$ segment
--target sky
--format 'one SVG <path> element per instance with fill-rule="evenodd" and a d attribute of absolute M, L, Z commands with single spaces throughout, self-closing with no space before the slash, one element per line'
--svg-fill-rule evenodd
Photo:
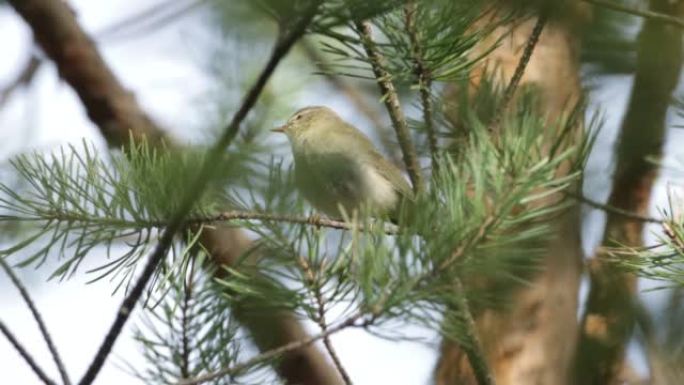
<path fill-rule="evenodd" d="M 108 64 L 155 120 L 180 138 L 191 138 L 187 131 L 202 125 L 203 101 L 215 91 L 213 80 L 207 76 L 203 51 L 214 43 L 208 42 L 206 26 L 199 7 L 161 28 L 126 34 L 103 33 L 111 26 L 163 0 L 118 0 L 114 1 L 70 0 L 84 29 L 93 35 Z M 48 281 L 50 266 L 39 269 L 18 270 L 42 314 L 73 380 L 81 376 L 110 325 L 121 300 L 121 293 L 111 294 L 112 287 L 106 280 L 93 284 L 85 284 L 91 277 L 82 273 L 65 282 Z M 66 143 L 79 143 L 84 139 L 103 145 L 98 131 L 88 119 L 74 93 L 57 75 L 54 65 L 46 64 L 41 67 L 31 87 L 20 91 L 0 111 L 0 160 L 6 161 L 10 155 L 25 151 L 27 145 L 48 151 Z M 334 335 L 331 339 L 355 384 L 387 383 L 412 385 L 429 383 L 436 356 L 437 336 L 431 331 L 407 326 L 404 333 L 426 337 L 428 344 L 389 341 L 372 336 L 361 330 L 347 330 Z M 601 110 L 606 121 L 587 168 L 585 191 L 592 199 L 605 200 L 609 190 L 612 156 L 611 150 L 631 85 L 631 76 L 603 77 L 591 95 L 592 107 Z M 58 378 L 47 350 L 27 309 L 6 277 L 0 275 L 0 317 L 29 349 L 53 378 Z M 31 46 L 31 34 L 20 18 L 7 6 L 0 9 L 0 42 L 5 57 L 0 62 L 0 87 L 12 79 L 25 63 Z M 131 321 L 125 335 L 120 338 L 98 379 L 97 384 L 139 383 L 115 365 L 123 360 L 140 363 L 139 347 L 130 338 Z M 40 383 L 6 339 L 0 339 L 0 361 L 5 382 L 19 385 Z M 295 105 L 319 104 L 322 99 L 347 119 L 363 127 L 364 121 L 356 116 L 339 95 L 316 80 L 310 91 L 300 92 Z M 605 216 L 597 210 L 585 209 L 584 246 L 589 253 L 599 241 Z M 653 213 L 666 202 L 668 188 L 681 181 L 681 176 L 667 171 L 654 188 Z M 671 130 L 666 147 L 666 164 L 683 164 L 682 131 Z M 313 82 L 311 74 L 302 74 L 300 79 L 289 79 L 290 87 Z M 645 368 L 637 350 L 631 348 L 630 353 L 642 373 Z M 190 1 L 176 1 L 171 11 L 185 7 Z M 91 255 L 90 262 L 97 261 L 98 255 Z"/>

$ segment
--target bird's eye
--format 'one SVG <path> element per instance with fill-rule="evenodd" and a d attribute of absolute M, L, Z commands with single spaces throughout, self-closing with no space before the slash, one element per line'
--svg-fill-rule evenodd
<path fill-rule="evenodd" d="M 295 120 L 299 120 L 301 117 L 301 115 L 297 115 L 296 117 L 295 115 Z"/>

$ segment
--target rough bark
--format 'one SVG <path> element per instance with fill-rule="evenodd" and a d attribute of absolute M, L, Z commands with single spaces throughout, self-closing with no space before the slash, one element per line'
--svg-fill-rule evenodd
<path fill-rule="evenodd" d="M 607 203 L 611 206 L 642 215 L 647 215 L 653 183 L 657 176 L 658 168 L 652 159 L 660 158 L 665 137 L 666 115 L 672 95 L 678 81 L 682 64 L 682 53 L 681 28 L 652 20 L 646 20 L 639 35 L 637 67 L 629 104 L 622 125 L 616 153 L 617 157 L 612 192 Z M 632 334 L 636 314 L 634 304 L 637 279 L 634 275 L 620 270 L 614 263 L 606 263 L 606 248 L 622 245 L 630 247 L 638 247 L 643 245 L 644 222 L 632 219 L 609 212 L 602 245 L 590 264 L 589 271 L 591 286 L 583 319 L 577 357 L 576 384 L 622 384 L 625 370 L 625 347 Z M 650 0 L 651 10 L 672 15 L 682 15 L 683 7 L 667 0 Z"/>
<path fill-rule="evenodd" d="M 60 75 L 77 93 L 91 121 L 96 124 L 110 145 L 115 147 L 129 143 L 129 139 L 138 140 L 144 138 L 153 143 L 159 143 L 163 140 L 169 141 L 164 132 L 140 107 L 132 93 L 124 88 L 103 59 L 92 40 L 79 25 L 72 10 L 61 0 L 10 0 L 9 2 L 31 28 L 37 41 L 57 67 Z M 275 368 L 287 384 L 343 384 L 335 369 L 315 347 L 309 346 L 285 355 L 277 364 Z M 259 318 L 236 310 L 236 315 L 254 337 L 254 341 L 261 350 L 267 350 L 289 342 L 304 339 L 307 335 L 305 328 L 290 314 L 261 312 Z M 215 264 L 232 264 L 251 247 L 251 242 L 243 232 L 238 229 L 219 227 L 213 230 L 204 230 L 201 241 L 203 246 L 209 250 Z M 251 303 L 252 309 L 259 304 Z"/>
<path fill-rule="evenodd" d="M 582 254 L 580 236 L 579 207 L 573 207 L 553 223 L 555 236 L 548 242 L 548 251 L 542 263 L 543 272 L 532 278 L 530 286 L 522 288 L 512 296 L 508 310 L 485 310 L 477 318 L 478 329 L 497 383 L 501 385 L 566 384 L 571 367 L 577 333 L 576 317 Z M 533 85 L 541 94 L 542 107 L 549 119 L 558 118 L 578 101 L 581 92 L 578 71 L 578 44 L 572 23 L 552 18 L 548 22 L 542 33 L 521 80 L 521 86 Z M 485 69 L 497 69 L 495 80 L 505 89 L 513 74 L 536 21 L 528 19 L 511 26 L 502 27 L 480 42 L 479 48 L 485 50 L 499 37 L 503 36 L 501 43 L 475 70 L 470 86 L 476 88 Z M 435 381 L 437 385 L 458 384 L 475 384 L 463 352 L 453 343 L 444 341 L 435 374 Z"/>

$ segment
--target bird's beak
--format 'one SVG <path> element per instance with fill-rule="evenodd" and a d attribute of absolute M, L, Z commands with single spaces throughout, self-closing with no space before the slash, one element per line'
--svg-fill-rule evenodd
<path fill-rule="evenodd" d="M 280 133 L 284 133 L 285 131 L 286 125 L 282 125 L 282 126 L 277 127 L 270 130 L 272 132 Z"/>

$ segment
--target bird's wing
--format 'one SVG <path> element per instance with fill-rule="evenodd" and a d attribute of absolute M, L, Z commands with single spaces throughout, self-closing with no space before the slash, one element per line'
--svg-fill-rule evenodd
<path fill-rule="evenodd" d="M 378 167 L 379 173 L 391 183 L 401 196 L 412 200 L 414 196 L 413 191 L 411 187 L 397 167 L 386 159 L 378 152 L 374 151 L 372 156 L 376 157 L 376 161 L 380 166 Z"/>
<path fill-rule="evenodd" d="M 384 157 L 376 148 L 367 136 L 362 132 L 350 124 L 347 123 L 338 127 L 339 132 L 346 137 L 353 137 L 355 145 L 364 147 L 363 152 L 371 157 L 370 161 L 377 165 L 378 171 L 382 177 L 386 178 L 402 197 L 412 199 L 414 197 L 412 189 L 398 168 Z"/>

